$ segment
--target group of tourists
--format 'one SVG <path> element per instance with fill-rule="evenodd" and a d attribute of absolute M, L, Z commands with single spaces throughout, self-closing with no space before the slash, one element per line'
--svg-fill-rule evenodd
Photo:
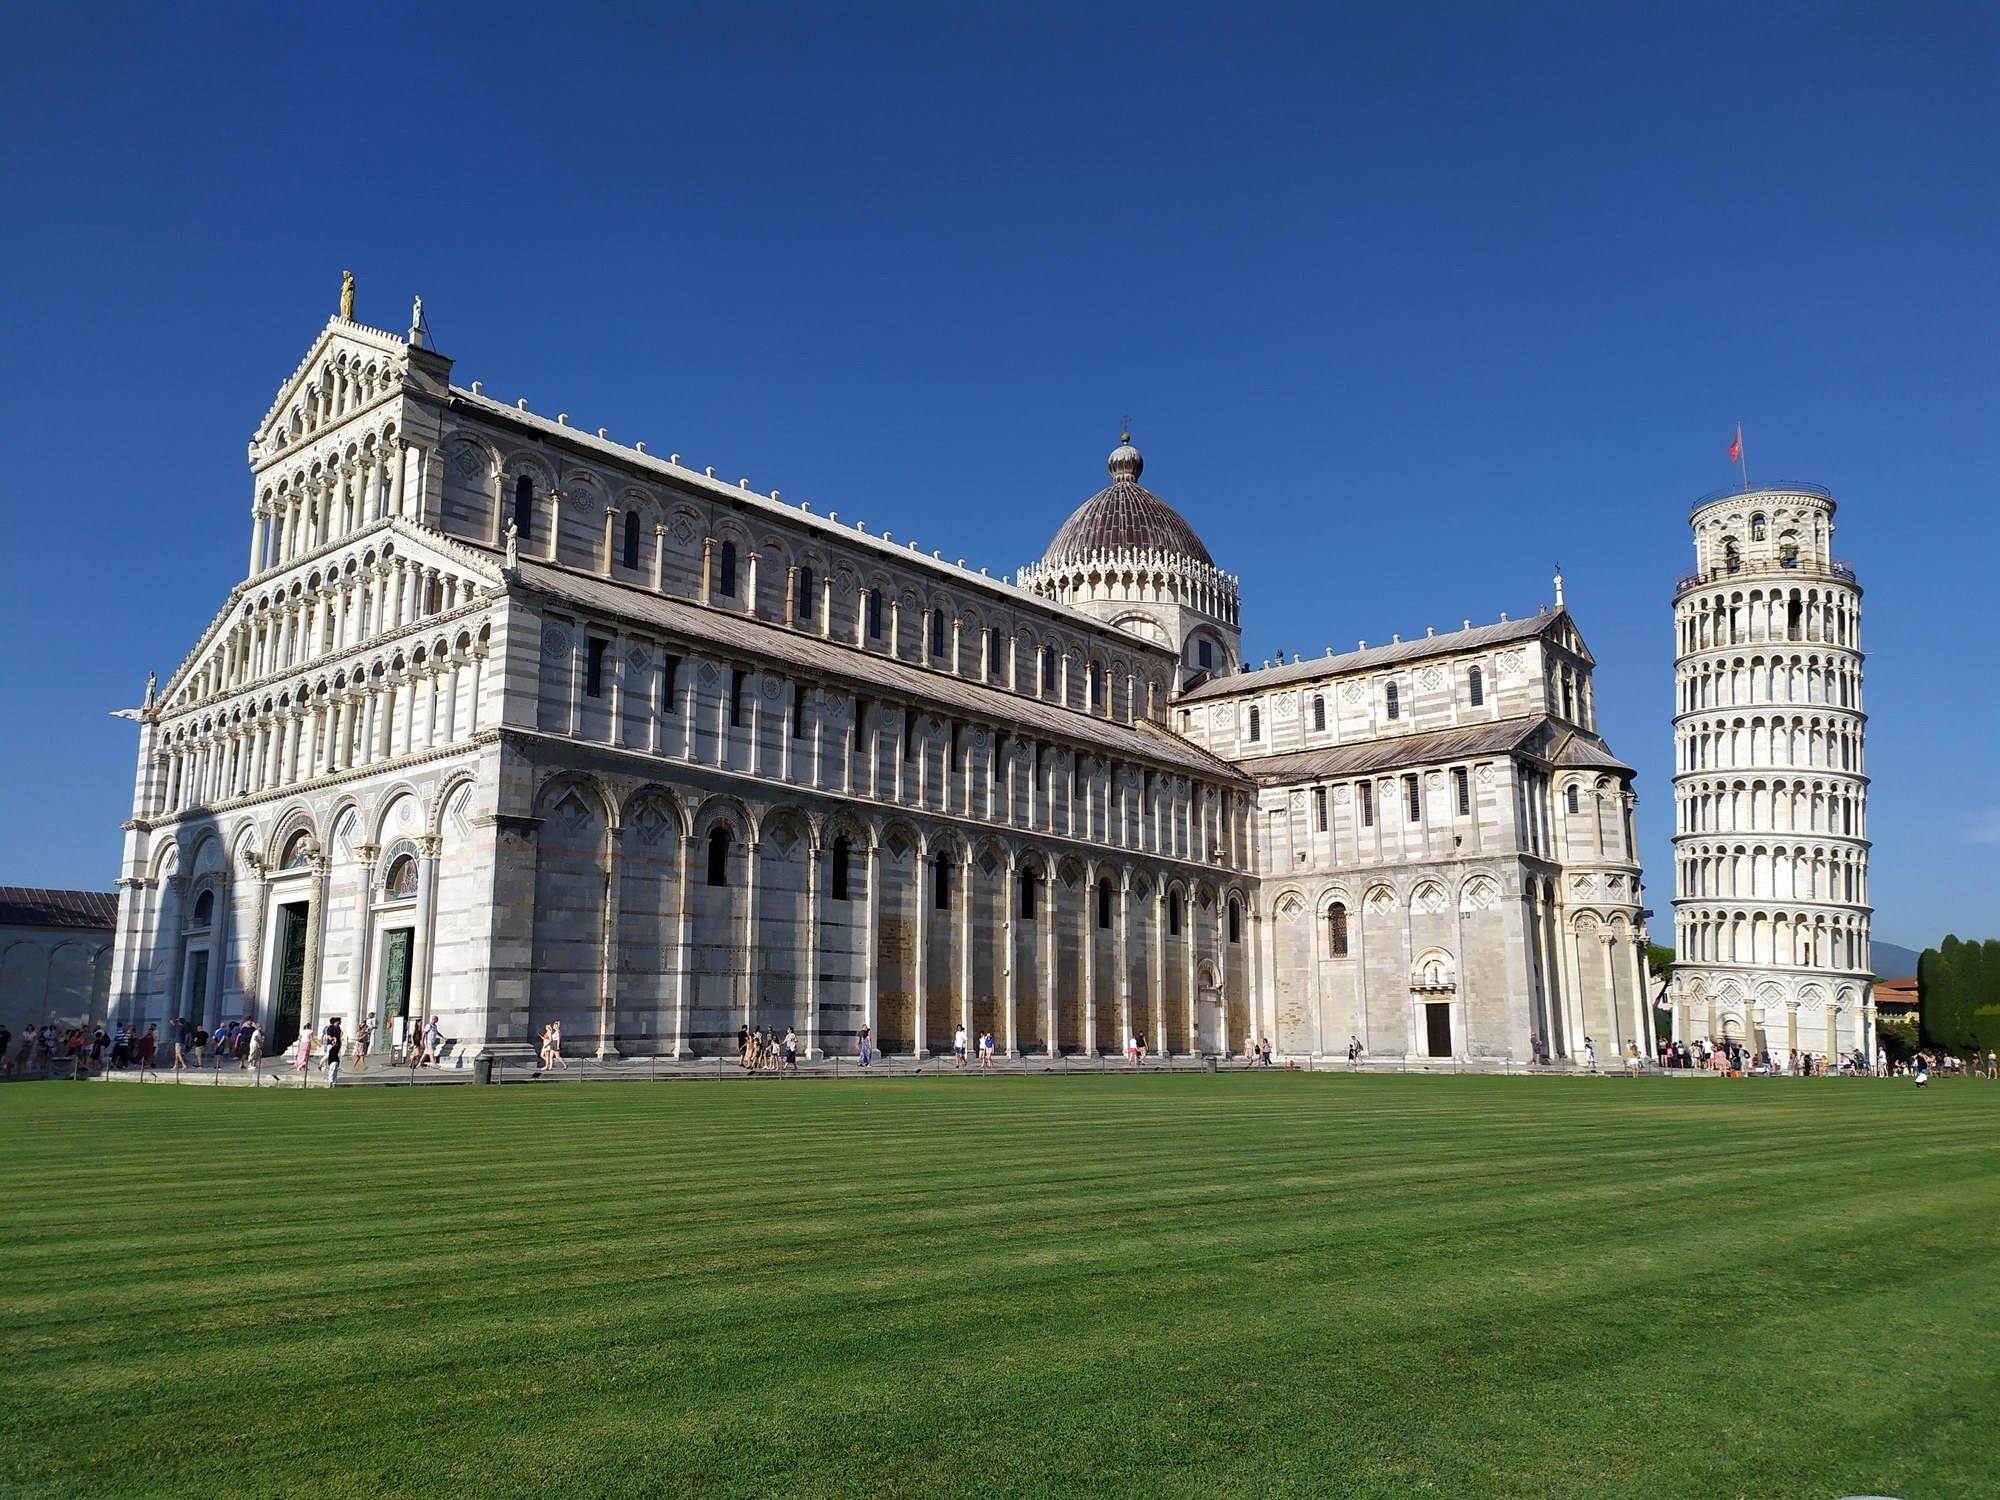
<path fill-rule="evenodd" d="M 769 1035 L 760 1027 L 754 1030 L 742 1025 L 738 1031 L 739 1064 L 753 1074 L 762 1071 L 796 1074 L 799 1045 L 795 1030 L 788 1026 L 780 1038 L 774 1028 Z M 869 1061 L 867 1035 L 865 1027 L 861 1039 L 863 1066 Z"/>
<path fill-rule="evenodd" d="M 1661 1043 L 1657 1060 L 1660 1068 L 1677 1071 L 1707 1071 L 1723 1077 L 1780 1076 L 1818 1077 L 1835 1076 L 1861 1076 L 1887 1071 L 1887 1058 L 1878 1051 L 1877 1064 L 1872 1070 L 1864 1051 L 1858 1047 L 1837 1055 L 1792 1048 L 1782 1053 L 1766 1048 L 1751 1048 L 1736 1039 L 1701 1039 L 1693 1042 L 1669 1041 Z"/>
<path fill-rule="evenodd" d="M 177 1071 L 209 1067 L 218 1069 L 233 1061 L 238 1070 L 254 1067 L 262 1054 L 264 1029 L 251 1018 L 230 1020 L 211 1030 L 200 1022 L 178 1017 L 169 1022 L 164 1040 L 156 1021 L 140 1030 L 127 1021 L 89 1027 L 29 1026 L 17 1039 L 10 1027 L 0 1022 L 0 1078 L 56 1073 L 77 1076 L 94 1071 L 154 1068 L 163 1064 Z"/>
<path fill-rule="evenodd" d="M 538 1067 L 534 1072 L 567 1070 L 569 1065 L 562 1052 L 562 1037 L 561 1022 L 555 1019 L 544 1026 L 538 1041 Z"/>
<path fill-rule="evenodd" d="M 381 1030 L 376 1016 L 370 1015 L 358 1022 L 351 1034 L 344 1029 L 342 1016 L 330 1016 L 319 1030 L 304 1026 L 292 1050 L 292 1068 L 302 1086 L 308 1082 L 312 1068 L 317 1064 L 329 1085 L 337 1084 L 344 1063 L 350 1063 L 356 1071 L 365 1071 Z M 393 1031 L 388 1049 L 389 1062 L 414 1069 L 438 1064 L 448 1044 L 436 1016 L 420 1023 L 413 1017 L 398 1040 Z"/>

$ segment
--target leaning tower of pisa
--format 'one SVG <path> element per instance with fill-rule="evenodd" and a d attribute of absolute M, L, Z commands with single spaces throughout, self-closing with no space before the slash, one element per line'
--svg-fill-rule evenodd
<path fill-rule="evenodd" d="M 1736 1040 L 1787 1063 L 1793 1051 L 1836 1057 L 1857 1047 L 1874 1056 L 1874 1013 L 1871 987 L 1860 597 L 1853 567 L 1831 555 L 1834 500 L 1823 488 L 1793 484 L 1709 495 L 1692 509 L 1697 567 L 1676 588 L 1675 963 L 1671 1008 L 1678 1040 Z"/>

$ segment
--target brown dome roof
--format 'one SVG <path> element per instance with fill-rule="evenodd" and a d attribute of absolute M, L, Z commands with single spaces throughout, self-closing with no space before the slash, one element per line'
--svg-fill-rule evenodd
<path fill-rule="evenodd" d="M 1178 512 L 1137 482 L 1144 460 L 1127 440 L 1109 456 L 1108 467 L 1114 481 L 1083 504 L 1064 523 L 1043 555 L 1043 564 L 1065 563 L 1117 550 L 1151 550 L 1187 557 L 1213 567 L 1213 560 L 1198 535 Z"/>

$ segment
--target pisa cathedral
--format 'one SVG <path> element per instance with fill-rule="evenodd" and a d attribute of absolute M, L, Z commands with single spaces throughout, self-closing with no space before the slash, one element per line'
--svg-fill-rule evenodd
<path fill-rule="evenodd" d="M 938 1051 L 960 1024 L 1016 1055 L 1114 1053 L 1136 1032 L 1157 1052 L 1241 1055 L 1256 1037 L 1301 1060 L 1342 1056 L 1357 1037 L 1373 1061 L 1526 1062 L 1537 1036 L 1560 1058 L 1651 1037 L 1631 773 L 1597 735 L 1591 654 L 1563 605 L 1533 615 L 1252 669 L 1242 660 L 1238 586 L 1183 517 L 1147 488 L 1130 439 L 1109 456 L 1109 482 L 1068 517 L 1038 561 L 1005 579 L 829 513 L 461 387 L 417 326 L 404 337 L 358 323 L 345 305 L 282 384 L 248 444 L 253 493 L 246 571 L 179 667 L 138 709 L 138 771 L 122 860 L 111 1013 L 136 1022 L 259 1016 L 274 1048 L 330 1017 L 380 1016 L 386 1035 L 433 1014 L 463 1051 L 518 1055 L 554 1019 L 574 1052 L 691 1059 L 733 1054 L 738 1026 L 796 1027 L 811 1055 L 850 1054 L 864 1025 L 888 1056 Z"/>
<path fill-rule="evenodd" d="M 1676 1038 L 1737 1041 L 1755 1051 L 1875 1056 L 1860 632 L 1860 590 L 1853 567 L 1831 554 L 1834 501 L 1814 485 L 1719 492 L 1696 503 L 1692 516 L 1697 566 L 1676 587 L 1675 966 L 1671 1000 Z"/>

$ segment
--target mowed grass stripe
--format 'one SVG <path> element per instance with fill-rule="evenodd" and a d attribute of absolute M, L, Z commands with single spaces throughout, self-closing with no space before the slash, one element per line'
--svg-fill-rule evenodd
<path fill-rule="evenodd" d="M 1950 1442 L 1998 1399 L 1991 1327 L 2000 1188 L 1980 1146 L 2000 1103 L 1968 1086 L 1921 1097 L 1888 1085 L 1178 1075 L 308 1093 L 33 1086 L 0 1091 L 7 1235 L 0 1237 L 0 1409 L 17 1412 L 0 1476 L 28 1493 L 389 1493 L 454 1486 L 492 1493 L 1785 1494 L 1978 1492 L 1995 1477 L 1980 1445 Z M 84 1437 L 108 1423 L 131 1437 L 138 1468 Z M 260 1441 L 231 1441 L 250 1410 Z"/>

